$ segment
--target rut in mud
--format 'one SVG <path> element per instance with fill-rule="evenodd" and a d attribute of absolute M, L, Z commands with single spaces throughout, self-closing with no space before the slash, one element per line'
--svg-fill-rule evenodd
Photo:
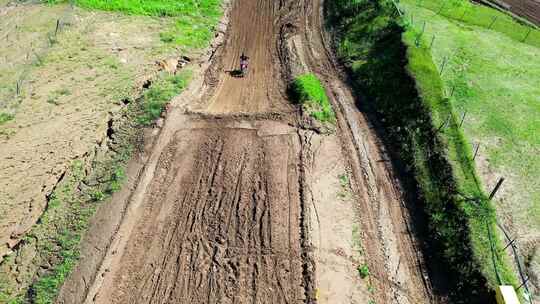
<path fill-rule="evenodd" d="M 374 298 L 377 303 L 431 303 L 429 280 L 422 268 L 423 258 L 417 251 L 416 239 L 408 227 L 408 214 L 401 204 L 402 194 L 390 168 L 380 161 L 385 156 L 368 123 L 354 105 L 354 99 L 341 80 L 324 42 L 319 1 L 236 0 L 232 5 L 230 24 L 223 44 L 211 56 L 212 60 L 205 78 L 193 92 L 187 92 L 172 104 L 163 127 L 134 190 L 120 224 L 116 228 L 95 272 L 82 276 L 79 290 L 72 284 L 62 292 L 59 303 L 316 303 L 316 282 L 310 230 L 312 212 L 309 200 L 310 186 L 305 177 L 310 175 L 312 154 L 306 134 L 312 131 L 302 130 L 303 118 L 287 101 L 284 94 L 286 81 L 299 71 L 315 71 L 325 80 L 338 118 L 337 132 L 343 155 L 352 172 L 355 207 L 363 212 L 359 216 L 367 260 L 373 275 Z M 228 73 L 234 68 L 243 49 L 251 56 L 250 73 L 247 78 L 235 78 Z M 82 297 L 75 294 L 84 289 Z"/>

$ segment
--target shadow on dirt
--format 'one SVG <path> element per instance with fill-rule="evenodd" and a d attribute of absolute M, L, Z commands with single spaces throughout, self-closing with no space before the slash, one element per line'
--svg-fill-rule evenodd
<path fill-rule="evenodd" d="M 243 78 L 245 76 L 241 70 L 237 69 L 235 70 L 230 70 L 225 72 L 228 74 L 229 74 L 229 76 L 237 78 Z"/>

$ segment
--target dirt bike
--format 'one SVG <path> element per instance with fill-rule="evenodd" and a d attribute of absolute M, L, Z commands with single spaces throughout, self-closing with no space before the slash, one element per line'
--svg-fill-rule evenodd
<path fill-rule="evenodd" d="M 240 77 L 243 77 L 247 75 L 248 71 L 248 63 L 246 60 L 245 62 L 241 62 L 240 67 Z"/>

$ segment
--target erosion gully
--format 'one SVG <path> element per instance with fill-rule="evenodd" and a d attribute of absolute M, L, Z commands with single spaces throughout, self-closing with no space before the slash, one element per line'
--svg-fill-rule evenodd
<path fill-rule="evenodd" d="M 92 252 L 84 255 L 75 272 L 62 288 L 58 303 L 317 303 L 315 269 L 307 198 L 311 185 L 306 180 L 313 154 L 309 141 L 310 129 L 300 111 L 289 103 L 285 94 L 287 82 L 300 73 L 312 71 L 323 79 L 337 116 L 336 130 L 344 158 L 352 177 L 351 183 L 362 233 L 362 241 L 374 288 L 373 297 L 376 303 L 437 303 L 405 200 L 404 191 L 372 126 L 355 105 L 355 99 L 347 86 L 328 46 L 322 23 L 322 1 L 266 0 L 237 0 L 228 4 L 227 16 L 209 54 L 201 60 L 200 72 L 186 91 L 171 103 L 163 126 L 139 162 L 132 168 L 130 184 L 117 196 L 126 204 L 99 212 L 113 212 L 115 208 L 120 215 L 117 222 L 108 217 L 90 231 L 82 248 Z M 243 78 L 232 77 L 229 72 L 235 70 L 241 51 L 251 56 L 249 76 Z"/>

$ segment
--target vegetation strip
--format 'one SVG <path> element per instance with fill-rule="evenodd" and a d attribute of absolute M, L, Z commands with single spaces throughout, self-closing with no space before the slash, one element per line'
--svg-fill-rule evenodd
<path fill-rule="evenodd" d="M 429 43 L 407 25 L 410 20 L 402 20 L 392 1 L 364 0 L 359 1 L 341 0 L 327 3 L 326 11 L 329 24 L 337 36 L 336 47 L 339 56 L 347 67 L 352 80 L 362 94 L 366 95 L 370 107 L 385 127 L 386 140 L 395 150 L 416 182 L 428 224 L 429 246 L 448 271 L 450 296 L 455 303 L 485 301 L 493 296 L 494 287 L 502 283 L 516 285 L 517 281 L 497 237 L 489 237 L 497 232 L 495 213 L 476 174 L 470 148 L 459 126 L 459 122 L 448 99 L 443 94 L 443 85 L 439 71 L 434 63 L 429 50 Z"/>

